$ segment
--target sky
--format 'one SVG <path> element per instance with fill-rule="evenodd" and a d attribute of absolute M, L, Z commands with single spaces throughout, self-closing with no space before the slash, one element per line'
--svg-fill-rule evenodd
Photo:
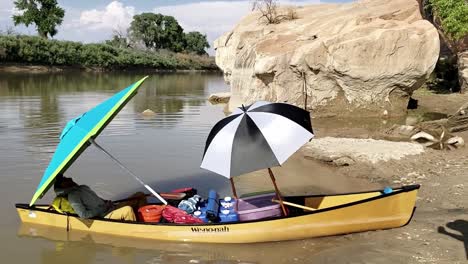
<path fill-rule="evenodd" d="M 151 12 L 174 16 L 183 28 L 185 32 L 198 31 L 206 35 L 211 46 L 216 38 L 231 30 L 239 20 L 251 10 L 251 1 L 247 0 L 130 0 L 58 0 L 59 5 L 65 10 L 65 16 L 62 25 L 58 27 L 58 34 L 53 38 L 63 40 L 81 41 L 86 43 L 100 42 L 111 38 L 114 30 L 125 31 L 129 26 L 134 15 L 146 12 Z M 15 32 L 33 35 L 37 34 L 35 27 L 14 26 L 11 16 L 17 12 L 14 8 L 14 0 L 0 0 L 0 30 L 4 31 L 12 26 Z M 297 5 L 314 4 L 328 2 L 347 2 L 351 0 L 280 0 L 280 4 L 293 4 Z M 211 48 L 208 53 L 214 53 Z"/>

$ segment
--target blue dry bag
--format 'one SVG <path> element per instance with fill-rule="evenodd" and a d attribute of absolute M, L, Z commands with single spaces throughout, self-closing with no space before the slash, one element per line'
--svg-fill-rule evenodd
<path fill-rule="evenodd" d="M 210 190 L 208 196 L 207 202 L 206 217 L 212 222 L 219 222 L 219 219 L 218 214 L 219 210 L 218 195 L 216 191 L 212 190 Z"/>

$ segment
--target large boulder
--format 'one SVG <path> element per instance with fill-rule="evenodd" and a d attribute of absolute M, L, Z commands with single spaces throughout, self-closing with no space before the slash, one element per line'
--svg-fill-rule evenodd
<path fill-rule="evenodd" d="M 357 114 L 370 116 L 381 115 L 400 115 L 405 113 L 409 98 L 414 90 L 419 88 L 434 69 L 439 53 L 439 41 L 438 32 L 431 23 L 422 19 L 416 0 L 370 0 L 344 4 L 328 4 L 312 5 L 296 8 L 297 19 L 284 20 L 277 24 L 266 24 L 256 11 L 243 18 L 233 30 L 226 33 L 215 41 L 216 63 L 223 70 L 226 82 L 230 84 L 232 95 L 230 102 L 230 108 L 260 100 L 265 100 L 290 103 L 313 110 L 315 116 Z"/>

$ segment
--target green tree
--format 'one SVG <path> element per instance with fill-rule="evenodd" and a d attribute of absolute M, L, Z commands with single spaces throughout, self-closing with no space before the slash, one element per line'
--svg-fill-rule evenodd
<path fill-rule="evenodd" d="M 190 32 L 186 34 L 185 35 L 185 50 L 189 52 L 198 53 L 196 54 L 202 55 L 206 54 L 205 48 L 209 48 L 210 46 L 207 40 L 206 35 L 204 35 L 199 32 Z"/>
<path fill-rule="evenodd" d="M 171 50 L 177 52 L 183 51 L 185 45 L 184 42 L 184 34 L 183 29 L 175 18 L 171 16 L 163 16 L 163 22 L 162 20 L 163 30 L 163 38 L 161 39 L 162 43 L 162 48 Z"/>
<path fill-rule="evenodd" d="M 35 24 L 40 37 L 47 38 L 49 34 L 52 38 L 57 32 L 56 27 L 62 23 L 65 12 L 62 8 L 59 7 L 56 0 L 18 0 L 14 2 L 17 9 L 22 13 L 18 15 L 13 15 L 13 20 L 15 25 L 21 24 L 25 24 L 27 27 L 31 24 Z"/>
<path fill-rule="evenodd" d="M 468 33 L 468 3 L 464 0 L 430 0 L 430 5 L 435 9 L 435 14 L 440 17 L 443 30 L 454 40 L 458 40 L 464 38 Z"/>
<path fill-rule="evenodd" d="M 166 49 L 177 52 L 182 50 L 184 46 L 184 39 L 183 30 L 174 17 L 151 13 L 142 13 L 142 14 L 134 16 L 130 28 L 130 33 L 133 39 L 138 41 L 142 41 L 147 48 L 156 50 L 161 49 Z"/>

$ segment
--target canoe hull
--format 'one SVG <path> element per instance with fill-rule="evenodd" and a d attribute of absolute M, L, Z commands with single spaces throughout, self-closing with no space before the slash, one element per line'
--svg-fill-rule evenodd
<path fill-rule="evenodd" d="M 78 230 L 129 237 L 160 240 L 165 241 L 215 243 L 248 243 L 292 240 L 308 238 L 343 234 L 366 231 L 401 227 L 409 222 L 413 214 L 417 193 L 419 186 L 410 186 L 413 188 L 403 188 L 387 195 L 382 195 L 322 209 L 298 216 L 283 218 L 226 224 L 186 225 L 138 223 L 132 223 L 109 220 L 82 219 L 77 217 L 63 215 L 40 208 L 32 208 L 26 205 L 16 205 L 19 216 L 22 222 L 38 224 L 65 228 L 70 231 Z"/>

